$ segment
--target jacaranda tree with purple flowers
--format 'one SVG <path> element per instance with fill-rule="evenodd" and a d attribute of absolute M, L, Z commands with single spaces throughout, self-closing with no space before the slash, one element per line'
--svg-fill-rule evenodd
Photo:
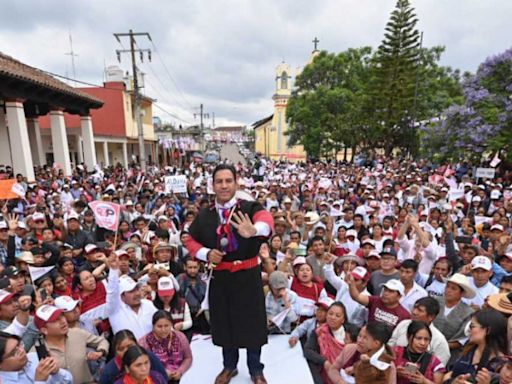
<path fill-rule="evenodd" d="M 463 158 L 477 160 L 485 152 L 500 151 L 501 155 L 512 159 L 512 151 L 510 151 L 512 144 L 512 48 L 502 53 L 488 58 L 479 67 L 475 75 L 467 75 L 463 83 L 464 104 L 451 106 L 433 123 L 425 124 L 421 130 L 421 141 L 423 153 L 432 158 L 445 159 L 458 159 Z"/>

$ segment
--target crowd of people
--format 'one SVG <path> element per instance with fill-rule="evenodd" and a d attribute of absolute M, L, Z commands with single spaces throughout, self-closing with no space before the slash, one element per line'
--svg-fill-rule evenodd
<path fill-rule="evenodd" d="M 315 384 L 405 383 L 501 384 L 512 383 L 512 246 L 511 242 L 512 174 L 502 170 L 492 179 L 475 179 L 472 167 L 465 162 L 441 165 L 380 157 L 364 165 L 335 162 L 288 163 L 257 158 L 254 164 L 236 164 L 238 189 L 236 199 L 257 201 L 273 218 L 272 232 L 259 248 L 259 265 L 263 283 L 268 334 L 288 335 L 289 348 L 301 348 Z M 1 383 L 178 383 L 195 362 L 190 344 L 195 334 L 210 334 L 210 314 L 206 305 L 209 265 L 191 250 L 191 227 L 201 209 L 215 207 L 211 183 L 214 165 L 191 163 L 182 168 L 150 166 L 144 174 L 135 164 L 127 170 L 120 167 L 90 170 L 79 164 L 67 178 L 58 168 L 36 168 L 36 181 L 28 181 L 8 168 L 0 170 L 3 179 L 16 178 L 24 196 L 1 202 L 0 237 L 0 374 Z M 112 202 L 122 206 L 116 232 L 99 226 L 89 203 L 94 201 Z M 171 175 L 187 175 L 187 194 L 169 191 L 164 177 Z M 230 376 L 218 379 L 216 384 L 228 384 Z"/>

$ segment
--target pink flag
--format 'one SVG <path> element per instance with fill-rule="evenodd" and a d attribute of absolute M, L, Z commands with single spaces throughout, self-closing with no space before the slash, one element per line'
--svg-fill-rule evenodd
<path fill-rule="evenodd" d="M 491 168 L 492 167 L 495 167 L 501 163 L 501 160 L 498 155 L 499 154 L 499 150 L 498 153 L 497 151 L 494 157 L 490 163 Z"/>
<path fill-rule="evenodd" d="M 89 205 L 94 213 L 97 225 L 103 228 L 113 231 L 117 231 L 119 223 L 121 206 L 118 204 L 102 201 L 94 201 L 89 203 Z"/>

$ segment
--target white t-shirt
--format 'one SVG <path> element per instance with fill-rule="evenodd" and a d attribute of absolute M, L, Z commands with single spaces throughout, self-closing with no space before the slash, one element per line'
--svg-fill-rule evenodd
<path fill-rule="evenodd" d="M 482 307 L 484 303 L 486 298 L 490 295 L 499 293 L 499 289 L 495 286 L 489 281 L 488 283 L 481 287 L 476 287 L 473 277 L 469 277 L 469 283 L 476 293 L 476 296 L 472 299 L 465 298 L 461 299 L 467 304 L 470 305 L 474 304 L 480 307 Z"/>

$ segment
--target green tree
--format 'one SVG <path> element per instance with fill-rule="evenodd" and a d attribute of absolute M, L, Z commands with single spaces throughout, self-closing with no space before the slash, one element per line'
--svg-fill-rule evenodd
<path fill-rule="evenodd" d="M 357 49 L 349 49 L 336 55 L 331 53 L 321 52 L 303 71 L 296 79 L 296 88 L 287 106 L 287 117 L 290 127 L 287 133 L 291 145 L 302 144 L 310 156 L 328 156 L 338 152 L 342 147 L 355 149 L 361 142 L 365 141 L 365 135 L 368 125 L 363 113 L 368 97 L 367 87 L 371 73 L 370 65 L 372 52 L 370 46 Z"/>
<path fill-rule="evenodd" d="M 381 145 L 389 154 L 394 147 L 404 147 L 406 140 L 411 138 L 410 131 L 415 115 L 415 96 L 419 73 L 418 71 L 420 54 L 420 34 L 416 27 L 418 20 L 408 0 L 398 0 L 395 7 L 385 28 L 384 38 L 375 55 L 375 76 L 372 91 L 374 99 L 376 132 Z"/>

